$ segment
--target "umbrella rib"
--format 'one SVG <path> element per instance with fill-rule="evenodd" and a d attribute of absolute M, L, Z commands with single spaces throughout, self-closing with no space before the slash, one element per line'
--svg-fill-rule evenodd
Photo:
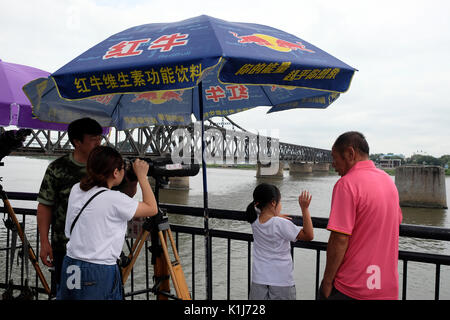
<path fill-rule="evenodd" d="M 271 99 L 270 98 L 267 94 L 265 90 L 265 87 L 263 86 L 261 86 L 261 88 L 264 94 L 267 98 L 269 101 L 271 106 L 275 106 Z"/>
<path fill-rule="evenodd" d="M 216 33 L 215 27 L 211 21 L 210 17 L 208 17 L 208 21 L 211 27 L 211 29 L 214 33 L 216 36 L 216 41 L 220 48 L 221 53 L 221 57 L 223 57 L 224 50 L 222 46 L 222 45 L 219 40 L 220 38 L 221 37 L 217 36 L 217 31 Z"/>
<path fill-rule="evenodd" d="M 118 101 L 115 106 L 111 114 L 110 113 L 111 120 L 113 119 L 113 115 L 118 108 L 120 103 L 121 103 L 121 100 L 124 95 L 122 94 L 121 94 Z"/>

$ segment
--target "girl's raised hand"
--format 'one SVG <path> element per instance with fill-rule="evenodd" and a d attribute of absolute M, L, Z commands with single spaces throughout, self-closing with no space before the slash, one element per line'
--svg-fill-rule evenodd
<path fill-rule="evenodd" d="M 302 191 L 302 192 L 299 197 L 299 204 L 302 210 L 309 208 L 309 207 L 311 200 L 312 197 L 308 191 Z"/>

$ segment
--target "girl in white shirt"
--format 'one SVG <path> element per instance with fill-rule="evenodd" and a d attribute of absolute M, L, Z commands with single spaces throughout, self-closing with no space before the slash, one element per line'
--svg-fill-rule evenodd
<path fill-rule="evenodd" d="M 84 300 L 122 300 L 122 296 L 120 272 L 116 262 L 122 250 L 128 220 L 134 217 L 143 217 L 152 216 L 157 213 L 157 203 L 147 178 L 149 166 L 145 161 L 137 159 L 133 163 L 133 168 L 142 191 L 143 201 L 139 202 L 119 191 L 112 191 L 111 187 L 119 185 L 124 177 L 125 165 L 122 157 L 118 151 L 113 148 L 105 146 L 98 146 L 91 151 L 87 163 L 87 175 L 78 183 L 73 186 L 69 197 L 65 228 L 66 237 L 70 239 L 67 245 L 67 252 L 64 258 L 60 285 L 57 295 L 57 299 Z M 98 193 L 88 204 L 92 196 Z"/>
<path fill-rule="evenodd" d="M 311 241 L 314 236 L 309 207 L 311 196 L 308 191 L 303 191 L 298 200 L 303 214 L 303 228 L 296 226 L 287 215 L 281 215 L 281 195 L 279 189 L 274 185 L 263 183 L 256 187 L 253 193 L 253 200 L 248 206 L 246 212 L 247 220 L 251 223 L 254 241 L 252 253 L 252 281 L 249 300 L 296 300 L 295 282 L 293 276 L 293 266 L 290 243 L 298 240 Z"/>

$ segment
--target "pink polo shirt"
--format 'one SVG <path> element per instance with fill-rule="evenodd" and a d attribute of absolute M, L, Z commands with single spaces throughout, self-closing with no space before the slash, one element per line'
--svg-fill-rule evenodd
<path fill-rule="evenodd" d="M 330 216 L 327 229 L 333 231 L 350 235 L 349 244 L 342 263 L 335 276 L 334 285 L 339 291 L 355 299 L 398 299 L 399 280 L 398 275 L 398 256 L 399 228 L 402 218 L 402 214 L 399 204 L 398 192 L 392 178 L 383 171 L 376 168 L 371 160 L 356 163 L 335 185 L 333 191 Z"/>

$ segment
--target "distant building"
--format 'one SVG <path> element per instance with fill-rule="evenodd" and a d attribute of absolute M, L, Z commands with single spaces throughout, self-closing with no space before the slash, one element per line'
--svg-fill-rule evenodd
<path fill-rule="evenodd" d="M 378 167 L 381 168 L 386 169 L 390 169 L 395 168 L 401 166 L 402 159 L 395 159 L 390 158 L 386 159 L 379 159 Z"/>
<path fill-rule="evenodd" d="M 395 168 L 401 166 L 402 162 L 405 158 L 406 157 L 402 154 L 398 154 L 388 153 L 389 154 L 385 154 L 381 155 L 378 161 L 378 167 L 381 168 L 386 169 L 390 169 Z"/>

